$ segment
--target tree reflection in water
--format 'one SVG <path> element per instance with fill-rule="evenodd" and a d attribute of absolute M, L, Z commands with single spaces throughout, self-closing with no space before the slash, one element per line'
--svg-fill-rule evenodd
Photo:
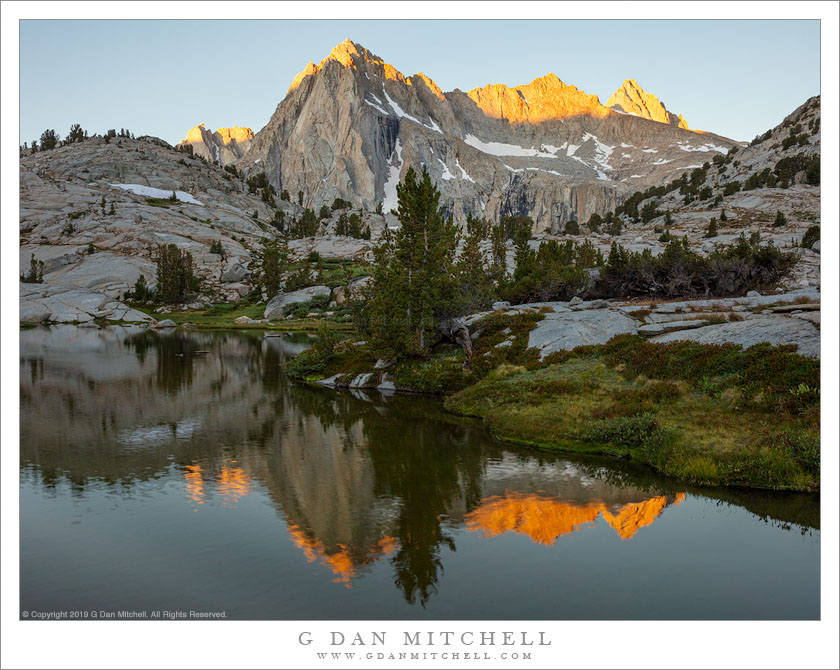
<path fill-rule="evenodd" d="M 308 335 L 264 339 L 260 333 L 158 333 L 150 330 L 110 328 L 102 331 L 56 328 L 21 332 L 21 470 L 48 489 L 65 479 L 79 496 L 90 486 L 130 489 L 139 481 L 180 481 L 186 502 L 203 514 L 214 504 L 232 514 L 241 512 L 241 501 L 252 494 L 268 498 L 283 522 L 282 531 L 307 559 L 328 567 L 332 580 L 348 587 L 377 561 L 389 560 L 398 590 L 407 602 L 425 607 L 441 586 L 446 550 L 456 551 L 453 529 L 473 530 L 488 538 L 511 532 L 545 545 L 599 517 L 628 539 L 653 522 L 685 490 L 640 468 L 606 466 L 598 459 L 567 460 L 550 454 L 503 446 L 472 422 L 445 415 L 434 398 L 354 394 L 289 383 L 284 372 L 284 361 L 310 345 Z M 777 497 L 705 489 L 702 494 L 743 505 L 768 518 L 818 528 L 819 506 L 809 497 Z"/>

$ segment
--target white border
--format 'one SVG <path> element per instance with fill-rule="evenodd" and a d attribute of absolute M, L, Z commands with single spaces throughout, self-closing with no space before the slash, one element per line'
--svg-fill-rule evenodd
<path fill-rule="evenodd" d="M 548 652 L 536 652 L 532 663 L 450 661 L 379 664 L 375 667 L 765 667 L 838 667 L 838 443 L 838 256 L 838 123 L 838 15 L 836 2 L 603 2 L 599 3 L 489 2 L 320 3 L 192 2 L 3 2 L 2 11 L 2 220 L 2 437 L 2 667 L 30 668 L 189 667 L 342 667 L 316 661 L 310 650 L 296 644 L 300 631 L 319 631 L 424 630 L 547 630 L 553 643 Z M 821 19 L 822 85 L 822 222 L 822 250 L 828 262 L 822 263 L 823 316 L 823 416 L 822 563 L 822 621 L 807 623 L 779 622 L 514 622 L 351 622 L 101 623 L 22 623 L 18 621 L 18 482 L 17 283 L 18 117 L 18 20 L 22 18 L 240 18 L 329 18 L 564 19 L 584 18 L 639 19 Z M 732 63 L 734 76 L 749 76 L 749 69 L 761 64 Z M 356 660 L 352 667 L 368 667 Z"/>

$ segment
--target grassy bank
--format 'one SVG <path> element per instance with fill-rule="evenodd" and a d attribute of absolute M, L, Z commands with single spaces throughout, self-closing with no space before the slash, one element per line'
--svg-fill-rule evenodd
<path fill-rule="evenodd" d="M 398 390 L 443 394 L 447 411 L 481 419 L 499 438 L 548 450 L 613 455 L 649 465 L 658 472 L 701 485 L 727 485 L 802 491 L 819 491 L 819 362 L 794 353 L 790 347 L 758 345 L 745 350 L 736 345 L 705 345 L 688 342 L 656 344 L 635 336 L 620 336 L 605 345 L 581 347 L 571 352 L 558 352 L 539 362 L 536 351 L 527 348 L 528 334 L 542 313 L 492 316 L 484 321 L 471 367 L 464 367 L 463 354 L 453 346 L 441 346 L 430 360 L 401 360 L 383 369 Z M 291 363 L 290 374 L 302 379 L 318 379 L 339 374 L 338 383 L 349 383 L 355 376 L 373 371 L 377 353 L 358 341 L 334 342 L 329 337 Z"/>
<path fill-rule="evenodd" d="M 250 329 L 292 331 L 325 329 L 340 332 L 350 332 L 354 329 L 352 323 L 344 318 L 344 313 L 323 314 L 323 310 L 316 316 L 309 317 L 308 307 L 301 311 L 307 315 L 297 317 L 272 321 L 272 326 L 265 323 L 237 323 L 236 319 L 244 316 L 257 321 L 263 319 L 265 304 L 238 304 L 220 303 L 200 310 L 178 310 L 167 313 L 157 314 L 151 306 L 138 303 L 129 303 L 130 306 L 149 315 L 158 320 L 169 319 L 178 325 L 189 324 L 193 327 L 203 329 Z"/>

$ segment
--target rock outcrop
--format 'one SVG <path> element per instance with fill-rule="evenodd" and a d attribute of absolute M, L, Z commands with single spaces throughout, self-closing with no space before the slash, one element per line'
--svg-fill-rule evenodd
<path fill-rule="evenodd" d="M 287 293 L 281 293 L 268 302 L 265 309 L 264 318 L 269 320 L 274 319 L 284 318 L 288 307 L 297 304 L 307 302 L 317 297 L 322 297 L 329 298 L 331 291 L 330 287 L 322 286 L 314 286 Z"/>
<path fill-rule="evenodd" d="M 19 290 L 19 318 L 21 323 L 73 323 L 82 324 L 92 322 L 96 319 L 104 319 L 110 321 L 135 322 L 154 322 L 151 317 L 97 291 L 74 287 L 52 286 L 44 284 L 31 284 L 21 283 Z"/>
<path fill-rule="evenodd" d="M 606 106 L 615 111 L 636 116 L 688 130 L 688 125 L 681 115 L 676 115 L 666 109 L 665 105 L 655 96 L 642 89 L 634 79 L 627 79 L 622 85 L 607 101 Z"/>

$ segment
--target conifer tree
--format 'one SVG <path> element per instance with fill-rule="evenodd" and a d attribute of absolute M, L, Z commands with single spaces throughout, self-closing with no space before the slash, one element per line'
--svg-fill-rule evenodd
<path fill-rule="evenodd" d="M 504 226 L 501 224 L 497 224 L 492 227 L 491 234 L 491 242 L 492 264 L 491 273 L 494 281 L 499 285 L 505 280 L 507 273 L 507 248 L 506 246 L 507 238 Z"/>
<path fill-rule="evenodd" d="M 466 235 L 463 247 L 455 265 L 455 276 L 457 284 L 457 296 L 461 303 L 458 311 L 465 313 L 475 313 L 489 308 L 493 301 L 493 280 L 492 275 L 485 266 L 485 259 L 480 247 L 481 243 L 486 239 L 491 226 L 487 220 L 469 215 L 466 224 Z"/>
<path fill-rule="evenodd" d="M 156 260 L 157 280 L 157 291 L 162 302 L 169 303 L 183 301 L 187 294 L 197 289 L 192 256 L 189 252 L 180 250 L 175 244 L 170 244 L 159 249 Z"/>
<path fill-rule="evenodd" d="M 457 284 L 454 276 L 455 254 L 458 237 L 457 227 L 446 217 L 440 205 L 440 194 L 425 168 L 419 180 L 413 168 L 409 168 L 402 184 L 397 185 L 398 207 L 396 212 L 402 226 L 393 233 L 387 229 L 375 251 L 375 263 L 372 285 L 368 293 L 368 309 L 367 320 L 372 339 L 378 346 L 398 354 L 427 355 L 432 342 L 430 335 L 442 320 L 459 316 L 456 298 Z"/>
<path fill-rule="evenodd" d="M 67 142 L 70 143 L 79 142 L 83 141 L 86 137 L 85 131 L 83 131 L 81 127 L 79 123 L 71 125 L 69 133 L 67 137 Z"/>
<path fill-rule="evenodd" d="M 285 237 L 277 239 L 264 238 L 262 249 L 258 249 L 252 252 L 252 259 L 249 264 L 250 278 L 251 285 L 265 293 L 268 300 L 272 299 L 280 292 L 282 275 L 288 269 L 289 250 Z"/>
<path fill-rule="evenodd" d="M 55 148 L 59 139 L 59 135 L 54 130 L 48 129 L 43 132 L 40 138 L 40 142 L 41 150 L 50 150 Z"/>
<path fill-rule="evenodd" d="M 718 233 L 718 228 L 716 218 L 712 217 L 704 237 L 707 238 L 712 238 L 717 237 Z"/>

